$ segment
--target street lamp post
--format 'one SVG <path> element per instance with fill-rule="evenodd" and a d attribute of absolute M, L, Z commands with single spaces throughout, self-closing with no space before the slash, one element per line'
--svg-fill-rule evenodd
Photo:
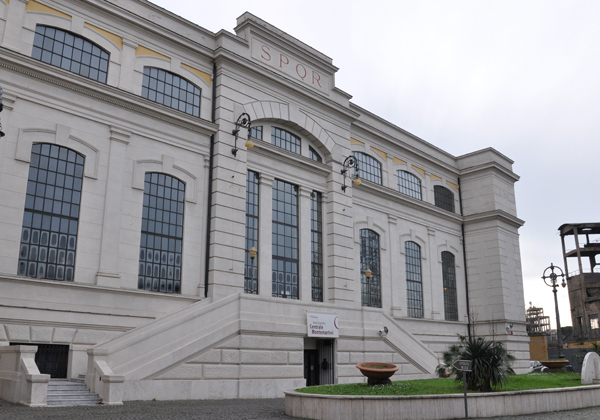
<path fill-rule="evenodd" d="M 558 277 L 562 277 L 562 288 L 566 287 L 565 276 L 561 268 L 557 266 L 555 266 L 551 263 L 550 267 L 545 269 L 542 278 L 546 285 L 553 288 L 554 297 L 557 328 L 558 350 L 558 356 L 560 359 L 564 359 L 563 346 L 559 313 L 558 303 L 557 299 Z M 556 269 L 559 273 L 555 273 Z"/>

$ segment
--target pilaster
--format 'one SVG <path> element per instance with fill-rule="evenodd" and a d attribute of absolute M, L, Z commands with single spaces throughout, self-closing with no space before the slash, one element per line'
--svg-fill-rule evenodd
<path fill-rule="evenodd" d="M 100 258 L 100 266 L 96 276 L 96 284 L 100 286 L 120 287 L 120 276 L 118 267 L 121 221 L 121 210 L 123 194 L 122 174 L 124 173 L 127 159 L 127 147 L 131 133 L 116 127 L 110 127 L 110 146 L 103 217 Z"/>
<path fill-rule="evenodd" d="M 274 177 L 268 174 L 261 173 L 259 180 L 259 248 L 258 257 L 259 295 L 268 296 L 272 296 L 272 210 L 273 206 L 272 201 L 272 194 Z"/>
<path fill-rule="evenodd" d="M 23 25 L 26 12 L 25 9 L 29 0 L 14 0 L 9 3 L 6 18 L 6 23 L 4 29 L 4 34 L 1 46 L 15 51 L 20 52 L 21 32 Z"/>
<path fill-rule="evenodd" d="M 133 80 L 135 57 L 135 51 L 138 46 L 138 44 L 128 39 L 124 38 L 123 41 L 123 46 L 120 70 L 119 83 L 119 88 L 133 93 Z"/>
<path fill-rule="evenodd" d="M 299 260 L 300 265 L 299 270 L 299 282 L 300 294 L 299 299 L 310 302 L 312 299 L 311 291 L 312 287 L 311 280 L 311 199 L 312 189 L 304 186 L 300 186 L 299 197 Z"/>

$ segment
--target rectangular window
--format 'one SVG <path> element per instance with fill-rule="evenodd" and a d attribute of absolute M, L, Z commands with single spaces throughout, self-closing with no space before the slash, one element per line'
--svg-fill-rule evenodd
<path fill-rule="evenodd" d="M 422 275 L 421 270 L 421 257 L 420 246 L 414 242 L 407 241 L 405 244 L 406 270 L 407 280 L 407 301 L 408 317 L 423 318 L 424 315 L 423 306 Z"/>
<path fill-rule="evenodd" d="M 257 172 L 248 171 L 247 176 L 246 207 L 245 257 L 244 284 L 244 292 L 251 294 L 258 294 L 258 262 L 256 258 L 251 258 L 250 254 L 250 250 L 253 246 L 258 251 L 259 201 L 259 176 Z"/>
<path fill-rule="evenodd" d="M 298 300 L 298 209 L 297 186 L 280 180 L 274 180 L 273 184 L 272 213 L 273 217 L 272 224 L 272 296 Z"/>
<path fill-rule="evenodd" d="M 592 330 L 596 330 L 599 328 L 598 315 L 596 314 L 589 316 L 590 327 Z"/>
<path fill-rule="evenodd" d="M 312 295 L 312 301 L 323 302 L 323 284 L 322 241 L 322 206 L 321 193 L 319 192 L 313 191 L 311 198 L 311 273 Z"/>

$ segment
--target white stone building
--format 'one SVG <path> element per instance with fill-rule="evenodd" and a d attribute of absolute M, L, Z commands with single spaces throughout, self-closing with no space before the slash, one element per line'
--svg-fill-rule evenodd
<path fill-rule="evenodd" d="M 365 361 L 392 362 L 401 366 L 394 378 L 432 377 L 441 352 L 467 330 L 470 314 L 479 335 L 494 335 L 518 357 L 517 371 L 527 367 L 528 356 L 518 232 L 523 221 L 517 218 L 511 160 L 489 147 L 457 158 L 350 102 L 351 96 L 336 87 L 332 59 L 247 12 L 238 19 L 235 34 L 224 30 L 213 33 L 143 0 L 0 0 L 0 81 L 5 109 L 0 115 L 6 136 L 0 140 L 0 344 L 38 344 L 39 368 L 62 378 L 86 374 L 86 383 L 107 402 L 141 399 L 274 397 L 303 384 L 364 381 L 354 364 Z M 336 314 L 340 337 L 321 339 L 307 336 L 307 315 L 311 313 Z M 251 121 L 254 148 L 246 148 L 247 131 L 242 128 L 235 142 L 236 120 L 245 113 Z M 354 185 L 355 169 L 342 166 L 354 155 L 362 185 Z M 248 257 L 251 246 L 258 250 L 255 259 Z"/>

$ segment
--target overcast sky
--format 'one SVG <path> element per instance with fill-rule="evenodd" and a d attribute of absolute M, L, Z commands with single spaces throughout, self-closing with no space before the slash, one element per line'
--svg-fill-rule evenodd
<path fill-rule="evenodd" d="M 600 150 L 600 1 L 509 1 L 342 0 L 244 1 L 152 0 L 157 4 L 214 32 L 224 29 L 233 32 L 237 17 L 248 11 L 331 57 L 338 68 L 335 85 L 353 96 L 353 102 L 456 156 L 491 146 L 515 161 L 513 169 L 522 179 L 516 184 L 518 216 L 527 223 L 519 230 L 526 305 L 542 306 L 556 328 L 552 290 L 540 278 L 551 262 L 564 268 L 558 227 L 565 223 L 600 222 Z M 559 289 L 559 300 L 562 326 L 571 325 L 567 289 Z"/>

